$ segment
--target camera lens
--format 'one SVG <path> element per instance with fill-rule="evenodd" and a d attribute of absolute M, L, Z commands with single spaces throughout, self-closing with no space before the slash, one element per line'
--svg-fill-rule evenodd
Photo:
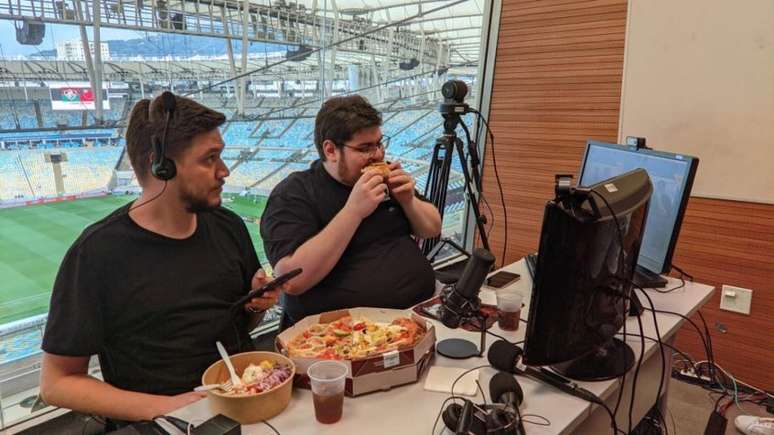
<path fill-rule="evenodd" d="M 441 91 L 444 98 L 454 100 L 461 103 L 464 99 L 468 91 L 466 83 L 460 80 L 448 80 L 442 87 Z"/>

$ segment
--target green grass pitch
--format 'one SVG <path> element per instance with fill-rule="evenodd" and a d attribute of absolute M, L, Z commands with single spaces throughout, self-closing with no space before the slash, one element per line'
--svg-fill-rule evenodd
<path fill-rule="evenodd" d="M 0 285 L 0 324 L 47 312 L 51 289 L 60 263 L 66 251 L 86 226 L 102 218 L 117 208 L 132 200 L 131 196 L 108 196 L 102 197 L 5 209 L 0 209 Z M 257 222 L 265 207 L 266 197 L 244 197 L 224 195 L 224 205 L 244 218 L 262 264 L 266 262 Z"/>

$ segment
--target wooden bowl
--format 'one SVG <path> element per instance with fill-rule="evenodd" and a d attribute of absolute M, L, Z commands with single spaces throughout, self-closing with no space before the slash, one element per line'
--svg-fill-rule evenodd
<path fill-rule="evenodd" d="M 290 376 L 283 383 L 271 390 L 260 393 L 241 396 L 229 395 L 217 389 L 208 391 L 207 395 L 210 408 L 214 414 L 222 414 L 237 421 L 241 424 L 250 424 L 270 419 L 283 411 L 290 401 L 296 368 L 294 363 L 286 357 L 277 353 L 261 351 L 254 351 L 232 355 L 230 358 L 237 374 L 241 375 L 250 363 L 258 364 L 262 361 L 267 360 L 287 365 L 291 368 Z M 227 369 L 222 360 L 218 360 L 207 369 L 202 376 L 202 385 L 226 382 L 230 377 Z"/>

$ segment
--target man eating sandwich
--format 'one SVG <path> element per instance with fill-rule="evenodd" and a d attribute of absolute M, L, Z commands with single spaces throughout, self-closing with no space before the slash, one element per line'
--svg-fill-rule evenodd
<path fill-rule="evenodd" d="M 393 308 L 407 308 L 431 296 L 435 285 L 433 270 L 418 248 L 415 238 L 428 238 L 440 235 L 441 221 L 438 209 L 415 191 L 415 179 L 401 167 L 400 162 L 384 163 L 386 139 L 381 131 L 382 115 L 361 96 L 332 97 L 323 104 L 315 119 L 315 144 L 320 157 L 308 170 L 294 173 L 278 184 L 272 192 L 261 220 L 261 234 L 267 255 L 277 275 L 301 266 L 305 272 L 293 281 L 281 299 L 284 310 L 281 328 L 287 328 L 306 316 L 336 309 L 361 306 Z"/>

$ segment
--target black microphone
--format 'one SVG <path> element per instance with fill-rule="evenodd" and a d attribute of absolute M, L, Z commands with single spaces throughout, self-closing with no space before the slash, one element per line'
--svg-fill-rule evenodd
<path fill-rule="evenodd" d="M 523 392 L 517 381 L 511 374 L 503 372 L 499 372 L 491 378 L 489 386 L 490 391 L 490 395 L 492 402 L 505 404 L 507 409 L 512 407 L 514 414 L 523 400 Z"/>
<path fill-rule="evenodd" d="M 494 429 L 494 433 L 513 434 L 523 434 L 525 433 L 520 414 L 519 407 L 523 400 L 523 392 L 513 375 L 503 372 L 499 372 L 490 379 L 489 389 L 492 402 L 504 405 L 504 409 L 498 412 L 495 410 L 491 414 L 495 427 L 489 429 Z"/>
<path fill-rule="evenodd" d="M 491 345 L 488 352 L 487 357 L 490 364 L 497 369 L 508 373 L 524 375 L 548 385 L 552 386 L 566 393 L 593 403 L 601 403 L 601 399 L 591 392 L 566 378 L 547 369 L 542 368 L 538 369 L 527 366 L 523 370 L 518 367 L 520 361 L 523 354 L 522 349 L 504 340 L 498 340 Z"/>
<path fill-rule="evenodd" d="M 480 307 L 477 295 L 486 278 L 495 260 L 494 256 L 486 249 L 478 248 L 473 253 L 452 291 L 446 294 L 439 312 L 439 318 L 444 325 L 453 329 L 459 327 L 463 318 L 473 315 Z"/>
<path fill-rule="evenodd" d="M 489 348 L 487 356 L 489 363 L 498 370 L 509 373 L 518 374 L 524 373 L 517 366 L 521 359 L 523 352 L 521 348 L 504 340 L 497 340 Z"/>

